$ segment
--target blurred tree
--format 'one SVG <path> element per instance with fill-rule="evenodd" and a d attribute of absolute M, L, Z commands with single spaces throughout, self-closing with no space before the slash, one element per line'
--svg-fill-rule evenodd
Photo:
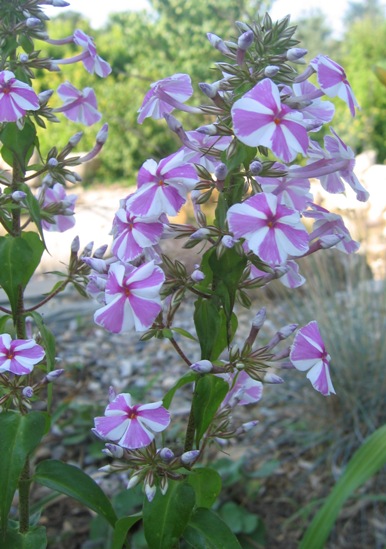
<path fill-rule="evenodd" d="M 348 26 L 355 22 L 364 18 L 364 17 L 372 19 L 374 23 L 378 18 L 384 18 L 385 14 L 385 7 L 381 4 L 380 0 L 363 0 L 359 2 L 357 1 L 349 1 L 348 6 L 346 12 L 344 16 L 344 23 Z"/>
<path fill-rule="evenodd" d="M 319 8 L 311 10 L 305 15 L 293 21 L 297 28 L 297 30 L 294 36 L 299 41 L 307 48 L 308 52 L 307 58 L 311 59 L 320 53 L 333 56 L 336 46 L 336 40 L 333 40 L 332 35 L 332 30 L 328 24 L 324 13 Z"/>

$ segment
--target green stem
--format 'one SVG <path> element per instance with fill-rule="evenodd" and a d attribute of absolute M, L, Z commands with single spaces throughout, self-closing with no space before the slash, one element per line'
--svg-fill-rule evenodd
<path fill-rule="evenodd" d="M 25 464 L 20 477 L 18 485 L 19 489 L 19 530 L 22 534 L 28 532 L 29 528 L 29 518 L 30 514 L 29 503 L 29 494 L 31 481 L 30 476 L 30 466 L 29 457 L 27 457 Z"/>
<path fill-rule="evenodd" d="M 195 427 L 195 421 L 193 411 L 193 402 L 192 404 L 192 405 L 189 416 L 188 423 L 186 431 L 184 448 L 184 452 L 191 451 L 193 448 L 194 443 Z M 194 391 L 193 400 L 194 403 L 194 398 L 196 393 Z"/>

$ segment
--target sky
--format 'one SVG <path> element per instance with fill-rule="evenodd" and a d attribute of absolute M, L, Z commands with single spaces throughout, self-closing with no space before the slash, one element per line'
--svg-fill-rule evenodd
<path fill-rule="evenodd" d="M 324 0 L 323 4 L 320 0 L 276 0 L 270 13 L 273 19 L 279 19 L 290 13 L 293 19 L 298 18 L 313 9 L 319 8 L 325 13 L 328 20 L 334 30 L 334 34 L 338 36 L 342 28 L 341 24 L 341 20 L 348 6 L 349 0 Z M 80 12 L 86 16 L 91 22 L 92 27 L 97 28 L 101 27 L 105 21 L 109 13 L 120 12 L 130 10 L 137 10 L 145 8 L 147 4 L 146 0 L 68 0 L 71 4 L 69 8 L 54 8 L 47 6 L 44 10 L 50 18 L 68 9 Z"/>

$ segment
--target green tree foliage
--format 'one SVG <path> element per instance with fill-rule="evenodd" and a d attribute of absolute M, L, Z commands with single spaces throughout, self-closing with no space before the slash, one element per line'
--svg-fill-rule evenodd
<path fill-rule="evenodd" d="M 105 81 L 95 77 L 93 85 L 98 98 L 99 109 L 103 114 L 103 120 L 109 123 L 110 133 L 102 156 L 101 179 L 112 181 L 123 178 L 131 185 L 135 183 L 137 170 L 148 157 L 161 158 L 175 151 L 178 146 L 177 140 L 166 127 L 165 123 L 149 120 L 142 126 L 137 125 L 137 111 L 151 83 L 176 73 L 187 73 L 191 76 L 195 94 L 189 104 L 208 103 L 198 88 L 198 82 L 212 82 L 219 78 L 219 72 L 208 73 L 208 66 L 219 60 L 219 54 L 206 40 L 206 32 L 213 32 L 229 40 L 229 25 L 235 20 L 243 20 L 269 10 L 272 0 L 160 0 L 151 0 L 152 12 L 127 12 L 111 15 L 106 27 L 99 31 L 90 30 L 89 34 L 95 37 L 98 43 L 98 53 L 112 65 L 113 72 Z M 50 37 L 57 38 L 70 33 L 79 26 L 78 15 L 71 13 L 53 20 L 48 27 Z M 90 80 L 82 65 L 78 64 L 65 67 L 67 79 L 79 89 L 90 84 Z M 178 112 L 178 117 L 188 131 L 210 120 Z M 74 54 L 70 46 L 61 47 L 53 46 L 48 50 L 56 56 L 68 57 Z M 64 142 L 74 131 L 74 125 L 58 124 L 57 129 Z M 96 129 L 86 129 L 82 147 L 92 147 Z M 54 73 L 50 82 L 42 81 L 42 87 L 56 88 L 59 83 Z"/>

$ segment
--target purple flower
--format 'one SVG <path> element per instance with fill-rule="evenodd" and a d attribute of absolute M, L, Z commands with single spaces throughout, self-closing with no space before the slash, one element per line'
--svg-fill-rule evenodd
<path fill-rule="evenodd" d="M 137 268 L 132 266 L 115 263 L 110 266 L 105 287 L 105 306 L 95 312 L 94 320 L 97 324 L 114 333 L 122 333 L 134 328 L 138 331 L 144 331 L 150 327 L 161 310 L 160 289 L 165 279 L 164 272 L 151 261 Z"/>
<path fill-rule="evenodd" d="M 153 159 L 147 160 L 140 169 L 138 175 L 138 188 L 136 192 L 128 198 L 126 205 L 127 209 L 134 215 L 139 216 L 149 216 L 158 217 L 163 213 L 170 215 L 176 215 L 186 200 L 187 193 L 194 188 L 199 179 L 193 166 L 184 160 L 184 154 L 181 150 L 161 160 L 158 165 Z"/>
<path fill-rule="evenodd" d="M 310 64 L 316 72 L 319 85 L 323 92 L 330 97 L 335 97 L 337 96 L 347 103 L 350 109 L 351 115 L 355 117 L 355 108 L 359 106 L 347 78 L 344 70 L 341 66 L 332 60 L 327 56 L 319 55 L 313 59 Z"/>
<path fill-rule="evenodd" d="M 288 256 L 302 256 L 308 249 L 308 234 L 301 222 L 299 213 L 280 203 L 275 195 L 268 193 L 260 193 L 249 198 L 241 204 L 236 204 L 228 210 L 227 216 L 230 229 L 236 238 L 245 238 L 248 248 L 265 262 L 271 266 L 281 265 L 286 262 Z"/>
<path fill-rule="evenodd" d="M 37 110 L 40 106 L 38 97 L 30 86 L 16 79 L 14 73 L 8 70 L 0 71 L 0 122 L 14 122 L 24 116 L 28 110 Z"/>
<path fill-rule="evenodd" d="M 293 94 L 291 98 L 295 101 L 311 101 L 311 104 L 301 109 L 302 114 L 304 119 L 319 122 L 319 126 L 309 131 L 317 131 L 323 123 L 329 123 L 332 119 L 334 115 L 335 109 L 334 105 L 329 101 L 322 100 L 319 96 L 322 92 L 318 88 L 308 81 L 299 83 L 293 83 L 292 90 Z M 289 91 L 291 94 L 291 89 L 289 86 L 285 86 L 281 91 L 282 94 Z"/>
<path fill-rule="evenodd" d="M 77 195 L 66 195 L 65 188 L 59 183 L 55 183 L 52 188 L 41 188 L 38 194 L 39 197 L 43 196 L 43 210 L 48 212 L 53 221 L 52 223 L 42 219 L 42 225 L 44 229 L 51 232 L 55 231 L 62 232 L 72 228 L 75 224 L 75 219 L 74 215 L 75 203 L 77 199 Z M 60 208 L 60 213 L 56 214 L 50 214 L 50 207 Z"/>
<path fill-rule="evenodd" d="M 222 407 L 228 405 L 232 406 L 237 405 L 242 405 L 255 404 L 261 399 L 263 392 L 263 384 L 259 381 L 252 379 L 244 370 L 233 374 L 225 375 L 220 374 L 219 377 L 223 377 L 230 385 L 230 389 L 222 403 Z"/>
<path fill-rule="evenodd" d="M 236 137 L 245 144 L 253 147 L 261 145 L 270 148 L 278 158 L 286 162 L 291 162 L 299 152 L 305 156 L 309 141 L 307 132 L 304 126 L 302 114 L 281 103 L 279 89 L 271 80 L 266 78 L 261 81 L 256 85 L 241 98 L 234 103 L 231 112 Z"/>
<path fill-rule="evenodd" d="M 0 337 L 0 372 L 10 372 L 17 375 L 26 375 L 33 371 L 34 365 L 41 361 L 45 354 L 45 350 L 32 339 L 18 339 L 12 340 L 10 334 L 2 334 Z"/>
<path fill-rule="evenodd" d="M 133 215 L 124 208 L 120 208 L 116 214 L 113 223 L 113 231 L 114 239 L 112 245 L 112 253 L 123 262 L 130 262 L 140 256 L 145 248 L 152 246 L 158 243 L 163 232 L 163 224 L 155 218 L 140 218 Z"/>
<path fill-rule="evenodd" d="M 154 434 L 150 431 L 160 432 L 166 429 L 170 422 L 170 414 L 162 405 L 162 401 L 149 404 L 142 404 L 132 405 L 131 395 L 128 393 L 117 394 L 115 399 L 108 404 L 105 410 L 105 417 L 95 417 L 95 431 L 102 438 L 115 442 L 124 448 L 131 450 L 148 446 L 154 438 Z"/>
<path fill-rule="evenodd" d="M 154 119 L 164 118 L 164 114 L 169 114 L 176 108 L 189 112 L 200 113 L 201 110 L 183 104 L 194 94 L 189 75 L 178 73 L 158 81 L 151 84 L 151 88 L 147 93 L 139 110 L 138 123 L 142 124 L 145 118 L 150 117 Z"/>
<path fill-rule="evenodd" d="M 211 155 L 211 150 L 216 151 L 224 151 L 229 145 L 232 138 L 227 136 L 214 136 L 206 135 L 201 132 L 195 131 L 189 131 L 185 133 L 188 141 L 181 150 L 183 150 L 185 154 L 185 160 L 192 164 L 199 164 L 204 167 L 210 172 L 214 172 L 217 165 L 220 164 L 220 160 L 213 155 Z"/>
<path fill-rule="evenodd" d="M 298 370 L 303 371 L 309 370 L 307 376 L 315 389 L 326 396 L 335 392 L 330 376 L 329 365 L 331 357 L 327 353 L 316 321 L 312 321 L 299 330 L 296 335 L 290 351 L 290 359 L 293 364 Z"/>
<path fill-rule="evenodd" d="M 86 87 L 81 91 L 76 88 L 69 82 L 65 82 L 58 87 L 58 94 L 64 103 L 61 107 L 54 109 L 54 112 L 61 112 L 69 119 L 75 122 L 79 122 L 87 126 L 90 126 L 99 121 L 102 115 L 97 111 L 97 102 L 95 94 L 92 88 Z"/>

